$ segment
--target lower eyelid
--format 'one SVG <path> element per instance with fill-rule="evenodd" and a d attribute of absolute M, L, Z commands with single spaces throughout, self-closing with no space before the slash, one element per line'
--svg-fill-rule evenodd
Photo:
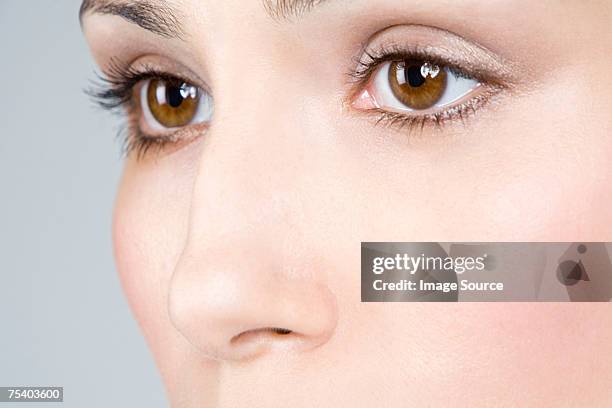
<path fill-rule="evenodd" d="M 171 133 L 163 135 L 149 135 L 140 130 L 140 125 L 137 123 L 131 123 L 127 129 L 128 133 L 125 138 L 125 146 L 124 150 L 127 155 L 135 151 L 137 159 L 141 159 L 148 153 L 158 153 L 169 154 L 193 143 L 204 135 L 208 128 L 208 124 L 201 124 L 190 127 L 181 128 Z"/>

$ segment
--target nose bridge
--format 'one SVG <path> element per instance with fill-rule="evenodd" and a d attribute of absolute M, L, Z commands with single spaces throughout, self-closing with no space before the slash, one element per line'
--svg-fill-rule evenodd
<path fill-rule="evenodd" d="M 290 229 L 286 227 L 299 228 L 309 205 L 302 200 L 316 184 L 307 181 L 307 168 L 321 146 L 317 143 L 317 135 L 309 135 L 310 130 L 304 118 L 309 115 L 312 104 L 307 103 L 309 98 L 299 79 L 288 81 L 269 66 L 260 62 L 253 62 L 248 70 L 240 66 L 232 66 L 225 75 L 218 75 L 217 86 L 218 92 L 215 96 L 215 118 L 205 137 L 205 145 L 199 165 L 199 169 L 192 196 L 192 225 L 220 223 L 219 231 L 233 227 L 255 230 L 263 226 L 273 236 L 279 238 Z M 193 228 L 190 233 L 195 239 L 201 230 Z M 276 67 L 282 72 L 290 68 Z M 227 223 L 228 218 L 238 222 Z"/>
<path fill-rule="evenodd" d="M 302 232 L 307 227 L 304 200 L 308 193 L 303 182 L 306 145 L 304 135 L 299 133 L 294 113 L 300 109 L 292 103 L 270 106 L 276 98 L 259 85 L 252 88 L 229 87 L 217 108 L 215 122 L 206 135 L 198 172 L 192 192 L 190 219 L 185 247 L 172 276 L 169 297 L 169 314 L 176 328 L 205 355 L 219 359 L 235 360 L 258 356 L 279 348 L 297 350 L 311 349 L 324 343 L 332 336 L 337 320 L 335 298 L 325 284 L 326 270 L 322 263 L 303 253 L 309 245 Z"/>
<path fill-rule="evenodd" d="M 230 233 L 236 228 L 257 233 L 258 228 L 265 228 L 268 232 L 267 236 L 281 237 L 289 225 L 296 227 L 302 212 L 301 199 L 307 187 L 303 184 L 305 147 L 300 135 L 290 129 L 279 117 L 284 114 L 281 110 L 271 113 L 255 107 L 250 111 L 243 110 L 225 115 L 225 124 L 213 125 L 207 135 L 191 198 L 191 226 L 188 237 L 195 239 L 205 239 L 210 236 L 210 226 L 220 233 Z M 202 230 L 197 225 L 207 225 L 209 228 Z M 203 232 L 207 232 L 204 237 L 198 236 Z"/>

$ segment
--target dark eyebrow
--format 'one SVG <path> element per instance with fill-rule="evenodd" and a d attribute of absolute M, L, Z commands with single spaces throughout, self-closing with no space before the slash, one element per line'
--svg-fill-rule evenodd
<path fill-rule="evenodd" d="M 85 14 L 90 13 L 113 15 L 119 16 L 130 22 L 134 23 L 144 29 L 166 38 L 173 38 L 182 39 L 184 36 L 180 23 L 179 13 L 174 9 L 165 4 L 167 2 L 156 0 L 137 1 L 119 0 L 84 0 L 81 5 L 79 15 L 81 23 Z"/>
<path fill-rule="evenodd" d="M 326 1 L 327 0 L 263 0 L 263 4 L 266 11 L 273 19 L 281 20 L 280 19 L 288 20 L 294 17 L 298 17 L 311 10 L 317 5 Z"/>

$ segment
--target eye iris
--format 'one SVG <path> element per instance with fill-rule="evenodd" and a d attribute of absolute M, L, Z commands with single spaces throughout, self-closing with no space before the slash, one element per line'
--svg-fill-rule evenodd
<path fill-rule="evenodd" d="M 446 86 L 447 75 L 444 69 L 426 62 L 410 61 L 398 61 L 391 63 L 389 71 L 389 81 L 391 89 L 395 97 L 401 102 L 412 109 L 420 110 L 427 109 L 435 105 L 440 99 L 444 93 Z"/>
<path fill-rule="evenodd" d="M 147 96 L 147 101 L 149 109 L 156 120 L 163 126 L 168 128 L 186 126 L 191 122 L 197 113 L 200 95 L 197 88 L 193 86 L 178 80 L 171 80 L 153 79 L 148 83 Z"/>

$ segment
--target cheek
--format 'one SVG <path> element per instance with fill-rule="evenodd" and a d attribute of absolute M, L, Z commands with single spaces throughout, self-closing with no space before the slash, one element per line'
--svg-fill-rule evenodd
<path fill-rule="evenodd" d="M 517 98 L 513 104 L 485 114 L 502 119 L 493 124 L 484 126 L 475 123 L 468 140 L 446 150 L 443 157 L 435 157 L 439 173 L 431 178 L 433 196 L 429 201 L 438 215 L 446 215 L 448 235 L 462 239 L 499 241 L 508 240 L 531 241 L 609 241 L 612 237 L 612 207 L 608 205 L 612 198 L 612 129 L 609 112 L 599 106 L 609 106 L 606 96 L 593 95 L 588 84 L 559 79 L 548 88 L 524 98 Z M 564 77 L 571 79 L 577 76 L 565 72 Z M 491 123 L 483 119 L 482 123 Z"/>
<path fill-rule="evenodd" d="M 588 389 L 605 396 L 610 383 L 611 377 L 594 378 L 587 373 L 598 372 L 607 373 L 612 360 L 608 352 L 612 338 L 610 307 L 606 304 L 543 304 L 513 303 L 467 304 L 438 304 L 413 306 L 431 323 L 423 324 L 416 320 L 410 328 L 406 323 L 400 326 L 406 337 L 394 333 L 393 339 L 412 338 L 412 343 L 397 341 L 394 349 L 407 351 L 403 357 L 417 367 L 427 367 L 416 371 L 420 378 L 414 378 L 430 391 L 445 390 L 446 395 L 452 394 L 481 397 L 485 395 L 496 396 L 500 401 L 510 401 L 520 392 L 520 399 L 539 398 L 552 401 L 570 398 L 576 389 Z"/>
<path fill-rule="evenodd" d="M 491 178 L 492 184 L 490 190 L 498 196 L 484 201 L 498 206 L 493 213 L 495 225 L 502 225 L 504 219 L 515 227 L 515 233 L 509 234 L 514 238 L 523 240 L 576 241 L 608 241 L 612 236 L 612 208 L 608 204 L 612 198 L 612 140 L 609 136 L 612 131 L 609 111 L 600 107 L 609 105 L 608 95 L 592 93 L 592 83 L 573 80 L 581 77 L 579 72 L 561 72 L 550 86 L 531 96 L 528 105 L 520 107 L 520 111 L 512 117 L 516 123 L 514 132 L 499 132 L 501 139 L 499 148 L 490 147 L 498 167 Z"/>

